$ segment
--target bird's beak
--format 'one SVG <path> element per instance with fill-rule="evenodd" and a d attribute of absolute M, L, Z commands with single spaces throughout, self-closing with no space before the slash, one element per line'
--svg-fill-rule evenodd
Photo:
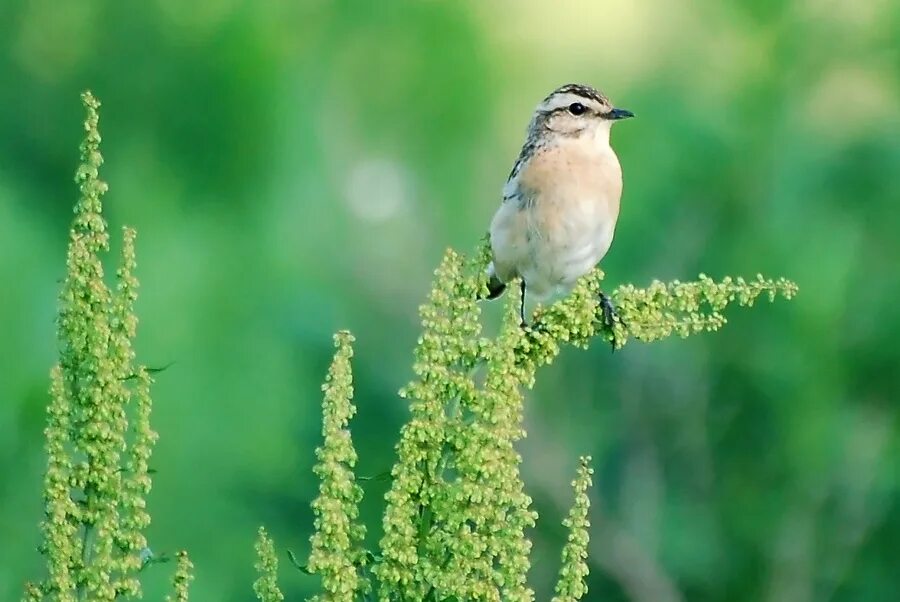
<path fill-rule="evenodd" d="M 619 108 L 614 108 L 609 112 L 604 115 L 605 118 L 611 120 L 620 120 L 634 117 L 634 113 L 628 110 Z"/>

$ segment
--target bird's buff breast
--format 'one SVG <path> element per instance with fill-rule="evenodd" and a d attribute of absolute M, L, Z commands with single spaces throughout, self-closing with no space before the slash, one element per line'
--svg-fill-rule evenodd
<path fill-rule="evenodd" d="M 526 240 L 528 251 L 518 270 L 528 285 L 530 291 L 537 297 L 545 297 L 561 289 L 565 291 L 573 286 L 577 279 L 594 268 L 610 248 L 614 236 L 615 216 L 604 207 L 606 199 L 598 198 L 579 198 L 566 203 L 567 207 L 557 210 L 550 207 L 535 206 L 532 211 L 526 210 L 529 224 Z"/>
<path fill-rule="evenodd" d="M 514 197 L 505 202 L 492 225 L 496 267 L 512 276 L 519 275 L 524 278 L 530 293 L 539 298 L 570 288 L 578 278 L 590 271 L 607 252 L 613 239 L 621 192 L 621 170 L 614 152 L 598 153 L 593 150 L 555 148 L 536 155 L 519 175 Z"/>

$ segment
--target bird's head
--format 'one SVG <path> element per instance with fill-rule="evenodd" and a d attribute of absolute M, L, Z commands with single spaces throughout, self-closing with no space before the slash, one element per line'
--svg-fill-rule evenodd
<path fill-rule="evenodd" d="M 530 126 L 530 135 L 550 135 L 554 134 L 569 137 L 580 137 L 586 135 L 607 141 L 612 123 L 635 116 L 631 111 L 614 107 L 607 97 L 591 86 L 578 84 L 568 84 L 558 88 L 549 94 L 537 107 Z"/>

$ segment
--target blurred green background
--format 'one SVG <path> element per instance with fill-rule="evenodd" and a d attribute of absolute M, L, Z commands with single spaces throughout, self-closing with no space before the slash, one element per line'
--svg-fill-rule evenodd
<path fill-rule="evenodd" d="M 895 601 L 900 595 L 900 418 L 898 412 L 900 300 L 900 4 L 887 0 L 814 0 L 725 3 L 714 0 L 625 0 L 565 2 L 281 2 L 152 0 L 147 2 L 3 0 L 0 10 L 0 283 L 0 600 L 17 600 L 23 580 L 41 575 L 37 525 L 41 517 L 42 435 L 49 369 L 55 360 L 54 311 L 72 206 L 82 111 L 77 94 L 88 87 L 102 100 L 107 214 L 116 235 L 124 223 L 138 228 L 140 360 L 152 366 L 174 362 L 155 386 L 154 423 L 161 436 L 153 461 L 151 546 L 157 553 L 187 548 L 196 564 L 196 600 L 250 600 L 255 529 L 265 523 L 279 546 L 306 555 L 311 522 L 313 448 L 319 443 L 319 386 L 331 354 L 331 331 L 348 327 L 359 337 L 355 362 L 359 413 L 353 427 L 363 476 L 386 471 L 406 407 L 394 392 L 409 379 L 420 304 L 445 247 L 470 251 L 484 234 L 533 107 L 551 88 L 572 81 L 592 83 L 639 116 L 612 133 L 626 176 L 617 240 L 603 265 L 610 283 L 761 273 L 795 278 L 802 290 L 796 300 L 729 312 L 730 324 L 719 334 L 628 347 L 612 356 L 604 344 L 582 353 L 568 348 L 528 395 L 523 474 L 540 515 L 532 575 L 539 600 L 549 599 L 565 533 L 559 525 L 572 496 L 568 485 L 579 454 L 592 453 L 597 466 L 589 600 L 642 601 Z M 377 542 L 384 481 L 365 484 L 369 540 Z M 282 552 L 282 582 L 290 600 L 310 594 L 313 580 L 291 568 Z M 161 599 L 172 564 L 146 571 L 146 598 Z"/>

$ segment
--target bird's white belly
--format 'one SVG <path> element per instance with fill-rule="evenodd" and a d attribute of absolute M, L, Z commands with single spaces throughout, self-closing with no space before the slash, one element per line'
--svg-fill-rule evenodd
<path fill-rule="evenodd" d="M 607 252 L 613 239 L 615 223 L 607 211 L 583 211 L 571 211 L 555 232 L 533 230 L 529 242 L 528 260 L 519 269 L 531 294 L 538 298 L 545 298 L 557 292 L 568 292 L 579 278 L 592 270 Z M 606 204 L 586 203 L 582 207 L 602 207 Z"/>

